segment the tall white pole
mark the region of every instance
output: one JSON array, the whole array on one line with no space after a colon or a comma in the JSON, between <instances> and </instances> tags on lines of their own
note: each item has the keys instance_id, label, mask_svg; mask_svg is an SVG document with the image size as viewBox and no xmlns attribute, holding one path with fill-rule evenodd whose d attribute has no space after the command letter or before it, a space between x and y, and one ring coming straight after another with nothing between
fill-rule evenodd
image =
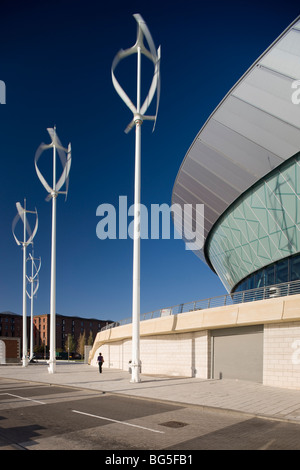
<instances>
[{"instance_id":1,"label":"tall white pole","mask_svg":"<svg viewBox=\"0 0 300 470\"><path fill-rule=\"evenodd\" d=\"M137 40L134 46L126 50L121 50L114 58L111 71L113 84L118 94L133 113L133 119L124 132L129 132L135 125L135 172L134 195L134 235L133 258L133 282L132 305L132 349L131 372L131 382L140 382L140 280L140 228L141 218L140 214L141 184L141 126L144 119L156 121L159 99L160 80L159 75L160 49L156 52L153 40L149 31L141 15L135 13L134 17L138 24ZM135 107L118 82L115 76L114 71L119 61L137 52L137 102ZM152 61L155 67L153 79L147 97L141 107L141 60L142 54ZM157 107L155 116L146 116L145 114L157 89ZM144 35L148 43L150 51L146 49L143 41Z\"/></svg>"},{"instance_id":2,"label":"tall white pole","mask_svg":"<svg viewBox=\"0 0 300 470\"><path fill-rule=\"evenodd\" d=\"M51 242L51 274L50 297L50 354L48 372L52 374L55 372L56 366L56 216L57 200L58 194L65 194L67 197L68 189L68 185L69 173L71 165L71 144L69 144L67 149L63 147L56 133L56 127L47 129L52 141L50 145L41 144L37 150L35 156L35 166L37 174L41 182L49 194L46 200L52 199L52 219ZM43 151L51 148L53 151L53 181L52 185L49 185L39 170L37 163ZM56 149L63 167L63 171L57 183L56 180ZM66 191L60 191L61 187L66 184Z\"/></svg>"},{"instance_id":3,"label":"tall white pole","mask_svg":"<svg viewBox=\"0 0 300 470\"><path fill-rule=\"evenodd\" d=\"M27 313L26 300L27 302L26 295L26 245L27 247L26 240L26 198L24 201L24 226L23 257L23 341L22 362L22 366L25 367L28 365L27 350Z\"/></svg>"},{"instance_id":4,"label":"tall white pole","mask_svg":"<svg viewBox=\"0 0 300 470\"><path fill-rule=\"evenodd\" d=\"M26 254L26 249L29 244L32 243L33 238L34 238L38 228L38 216L37 211L26 211L26 199L24 199L24 209L18 201L16 204L17 210L17 214L13 220L12 229L13 235L17 244L22 246L23 252L23 336L22 359L22 366L25 367L28 365L27 348L27 311L26 298L27 294L26 287L26 265L27 261ZM17 237L14 232L16 224L20 217L21 218L24 226L23 229L23 241L19 241ZM28 224L27 225L27 220L26 213L31 213L36 215L36 225L32 233ZM29 237L26 241L26 234L28 230Z\"/></svg>"},{"instance_id":5,"label":"tall white pole","mask_svg":"<svg viewBox=\"0 0 300 470\"><path fill-rule=\"evenodd\" d=\"M33 258L32 260L31 279L31 294L30 299L31 297L31 309L30 328L30 361L33 357L33 296L34 298L33 290L34 292L33 285L34 267Z\"/></svg>"},{"instance_id":6,"label":"tall white pole","mask_svg":"<svg viewBox=\"0 0 300 470\"><path fill-rule=\"evenodd\" d=\"M30 294L27 292L28 297L31 299L31 305L30 328L30 360L33 359L34 353L33 322L33 309L34 297L37 291L39 286L38 273L40 269L41 265L41 261L39 258L39 267L37 268L34 261L35 261L34 256L34 250L32 246L32 254L29 255L29 259L31 260L31 277L27 278L31 285L31 292ZM36 287L34 287L34 283L36 283Z\"/></svg>"},{"instance_id":7,"label":"tall white pole","mask_svg":"<svg viewBox=\"0 0 300 470\"><path fill-rule=\"evenodd\" d=\"M51 276L50 299L50 354L49 367L48 369L49 373L55 373L56 367L56 208L57 194L55 190L56 180L56 149L54 144L53 149L53 180L52 203L52 228L51 251Z\"/></svg>"},{"instance_id":8,"label":"tall white pole","mask_svg":"<svg viewBox=\"0 0 300 470\"><path fill-rule=\"evenodd\" d=\"M141 220L140 213L141 191L141 132L142 120L138 115L140 113L141 69L141 50L138 46L137 60L137 116L135 119L135 124L136 128L135 133L135 177L134 200L134 236L133 259L133 283L132 318L132 360L131 367L132 373L131 378L131 382L140 382L140 378L139 374L140 370L140 224Z\"/></svg>"},{"instance_id":9,"label":"tall white pole","mask_svg":"<svg viewBox=\"0 0 300 470\"><path fill-rule=\"evenodd\" d=\"M134 236L133 259L133 294L132 317L132 365L131 363L132 373L131 382L139 382L140 380L139 374L140 370L140 206L141 184L141 128L142 122L136 122L136 140L135 163L135 184L134 207Z\"/></svg>"}]
</instances>

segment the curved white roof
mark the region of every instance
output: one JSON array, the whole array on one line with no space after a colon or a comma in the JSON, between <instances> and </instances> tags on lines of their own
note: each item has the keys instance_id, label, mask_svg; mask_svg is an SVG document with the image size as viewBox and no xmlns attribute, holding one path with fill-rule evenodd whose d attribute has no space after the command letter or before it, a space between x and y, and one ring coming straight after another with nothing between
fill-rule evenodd
<instances>
[{"instance_id":1,"label":"curved white roof","mask_svg":"<svg viewBox=\"0 0 300 470\"><path fill-rule=\"evenodd\" d=\"M300 150L300 104L296 105L292 103L293 82L300 79L300 18L299 16L258 59L230 91L202 127L188 151L179 170L173 189L172 203L185 204L204 204L204 233L205 239L216 221L235 200L250 187L268 173ZM203 247L194 252L205 262Z\"/></svg>"}]
</instances>

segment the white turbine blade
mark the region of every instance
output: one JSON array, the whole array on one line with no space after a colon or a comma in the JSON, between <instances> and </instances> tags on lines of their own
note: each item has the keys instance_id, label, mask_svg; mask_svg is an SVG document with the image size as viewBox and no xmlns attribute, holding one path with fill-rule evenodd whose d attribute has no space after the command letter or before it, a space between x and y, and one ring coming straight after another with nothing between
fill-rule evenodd
<instances>
[{"instance_id":1,"label":"white turbine blade","mask_svg":"<svg viewBox=\"0 0 300 470\"><path fill-rule=\"evenodd\" d=\"M47 130L49 134L52 141L52 147L53 145L57 148L60 148L64 149L57 134L55 129L53 128L47 128Z\"/></svg>"},{"instance_id":2,"label":"white turbine blade","mask_svg":"<svg viewBox=\"0 0 300 470\"><path fill-rule=\"evenodd\" d=\"M21 205L20 202L17 202L16 205L17 211L19 215L19 216L22 220L24 223L24 214L25 210L24 209Z\"/></svg>"},{"instance_id":3,"label":"white turbine blade","mask_svg":"<svg viewBox=\"0 0 300 470\"><path fill-rule=\"evenodd\" d=\"M66 186L68 186L68 177L70 169L71 163L71 148L69 143L68 149L63 147L59 138L56 133L56 130L52 128L46 128L49 134L52 142L49 145L41 144L38 149L35 156L35 166L37 174L41 182L49 194L46 198L46 202L47 201L51 200L53 196L53 189L47 182L41 173L38 167L37 163L43 151L47 149L55 147L59 156L62 166L63 170L59 180L58 181L55 186L55 192L59 192L60 189L66 181Z\"/></svg>"},{"instance_id":4,"label":"white turbine blade","mask_svg":"<svg viewBox=\"0 0 300 470\"><path fill-rule=\"evenodd\" d=\"M61 142L57 134L55 129L51 128L48 128L47 130L51 138L52 142L51 147L55 146L56 149L58 154L63 168L65 167L66 161L67 159L66 154L68 150L62 146Z\"/></svg>"},{"instance_id":5,"label":"white turbine blade","mask_svg":"<svg viewBox=\"0 0 300 470\"><path fill-rule=\"evenodd\" d=\"M38 275L39 272L41 268L41 258L39 258L38 261L39 261L39 265L37 269L36 267L36 272L35 276Z\"/></svg>"},{"instance_id":6,"label":"white turbine blade","mask_svg":"<svg viewBox=\"0 0 300 470\"><path fill-rule=\"evenodd\" d=\"M49 133L52 143L52 145L55 144L55 132L54 128L47 128L47 132Z\"/></svg>"},{"instance_id":7,"label":"white turbine blade","mask_svg":"<svg viewBox=\"0 0 300 470\"><path fill-rule=\"evenodd\" d=\"M27 218L26 219L26 233L28 234L29 238L32 236L32 233L30 225ZM23 225L25 220L24 217L25 210L23 213L23 216L21 217L23 222Z\"/></svg>"},{"instance_id":8,"label":"white turbine blade","mask_svg":"<svg viewBox=\"0 0 300 470\"><path fill-rule=\"evenodd\" d=\"M28 237L28 242L30 243L32 242L29 242L30 237L31 239L32 233L31 228L27 219L26 217L26 234L27 232L29 239Z\"/></svg>"},{"instance_id":9,"label":"white turbine blade","mask_svg":"<svg viewBox=\"0 0 300 470\"><path fill-rule=\"evenodd\" d=\"M32 277L32 278L30 279L35 280L38 275L39 271L40 271L41 263L40 261L39 266L37 269L36 263L35 263L33 258L32 257L32 262L34 267L35 273Z\"/></svg>"},{"instance_id":10,"label":"white turbine blade","mask_svg":"<svg viewBox=\"0 0 300 470\"><path fill-rule=\"evenodd\" d=\"M68 146L67 159L67 167L66 171L67 175L66 180L66 195L65 200L66 202L67 198L69 187L69 176L71 165L72 160L71 153L71 144L70 142Z\"/></svg>"},{"instance_id":11,"label":"white turbine blade","mask_svg":"<svg viewBox=\"0 0 300 470\"><path fill-rule=\"evenodd\" d=\"M135 123L133 119L126 128L124 132L126 133L126 134L130 132L135 125Z\"/></svg>"},{"instance_id":12,"label":"white turbine blade","mask_svg":"<svg viewBox=\"0 0 300 470\"><path fill-rule=\"evenodd\" d=\"M18 201L16 204L17 212L18 212L13 221L13 227L12 225L13 233L14 237L17 242L19 245L23 243L24 241L20 243L14 233L15 227L20 217L21 221L22 219L23 224L25 223L25 219L24 214L25 214L25 210ZM30 237L31 231L30 227L27 220L27 219L26 220L26 231Z\"/></svg>"},{"instance_id":13,"label":"white turbine blade","mask_svg":"<svg viewBox=\"0 0 300 470\"><path fill-rule=\"evenodd\" d=\"M36 222L34 230L32 234L32 239L34 238L37 232L38 228L38 214L36 209L35 208L36 218Z\"/></svg>"},{"instance_id":14,"label":"white turbine blade","mask_svg":"<svg viewBox=\"0 0 300 470\"><path fill-rule=\"evenodd\" d=\"M62 166L63 170L61 176L59 180L55 186L55 191L58 192L65 182L68 184L68 177L70 169L71 163L71 148L69 143L68 149L63 147L55 129L49 128L47 130L52 140L53 144L57 150Z\"/></svg>"},{"instance_id":15,"label":"white turbine blade","mask_svg":"<svg viewBox=\"0 0 300 470\"><path fill-rule=\"evenodd\" d=\"M32 241L37 231L38 225L38 217L37 212L38 211L32 212L36 214L36 222L34 231L32 232L28 221L27 218L25 219L24 215L26 211L25 210L21 205L18 201L16 204L18 214L14 217L12 225L12 232L14 237L17 244L20 245L23 243L30 244ZM24 240L21 242L18 240L15 234L15 228L19 218L22 220L23 224L25 224L25 230L28 235L28 241Z\"/></svg>"},{"instance_id":16,"label":"white turbine blade","mask_svg":"<svg viewBox=\"0 0 300 470\"><path fill-rule=\"evenodd\" d=\"M121 98L129 108L133 114L137 114L137 109L128 96L115 77L114 72L117 66L121 60L137 52L138 50L138 46L143 46L142 40L139 44L140 30L138 29L137 39L135 45L125 50L121 49L116 55L113 61L111 71L112 78L113 84L117 92Z\"/></svg>"},{"instance_id":17,"label":"white turbine blade","mask_svg":"<svg viewBox=\"0 0 300 470\"><path fill-rule=\"evenodd\" d=\"M43 151L53 147L53 146L52 142L51 144L46 144L42 142L39 147L39 150L40 148L42 153Z\"/></svg>"},{"instance_id":18,"label":"white turbine blade","mask_svg":"<svg viewBox=\"0 0 300 470\"><path fill-rule=\"evenodd\" d=\"M157 117L160 98L160 65L161 51L161 47L158 48L157 53L155 46L152 36L145 22L140 14L135 14L134 17L138 23L146 39L149 46L152 57L155 67L154 75L153 78L148 95L145 100L143 104L140 112L144 115L150 104L154 96L156 89L157 91L157 96L156 111L153 130L155 129L155 125ZM145 53L148 50L144 50L144 54L151 58Z\"/></svg>"},{"instance_id":19,"label":"white turbine blade","mask_svg":"<svg viewBox=\"0 0 300 470\"><path fill-rule=\"evenodd\" d=\"M48 193L52 193L52 189L47 182L41 173L38 167L37 163L43 151L46 149L52 148L52 144L49 145L41 144L38 148L36 152L35 157L34 164L35 162L35 167L38 177L40 180L40 181Z\"/></svg>"},{"instance_id":20,"label":"white turbine blade","mask_svg":"<svg viewBox=\"0 0 300 470\"><path fill-rule=\"evenodd\" d=\"M57 152L59 156L62 167L63 168L65 167L67 160L67 155L66 157L67 150L62 147L56 147Z\"/></svg>"},{"instance_id":21,"label":"white turbine blade","mask_svg":"<svg viewBox=\"0 0 300 470\"><path fill-rule=\"evenodd\" d=\"M142 30L143 34L145 37L149 46L151 54L155 60L155 63L157 58L156 54L156 50L155 45L150 32L147 26L147 25L140 14L135 14L133 15L137 22L140 29Z\"/></svg>"},{"instance_id":22,"label":"white turbine blade","mask_svg":"<svg viewBox=\"0 0 300 470\"><path fill-rule=\"evenodd\" d=\"M121 60L131 54L137 52L135 51L133 46L133 48L129 49L128 48L128 53L124 54L125 51L121 50L115 57L113 61L112 67L111 69L112 81L115 89L121 98L132 112L133 114L137 113L137 109L136 108L126 93L120 85L116 78L114 74L115 69L120 61Z\"/></svg>"},{"instance_id":23,"label":"white turbine blade","mask_svg":"<svg viewBox=\"0 0 300 470\"><path fill-rule=\"evenodd\" d=\"M141 50L147 57L153 61L155 67L152 82L147 96L141 108L141 114L144 115L151 103L156 90L157 92L157 98L155 120L153 130L154 130L157 117L160 98L160 65L161 51L161 47L158 48L157 52L150 32L146 24L140 14L133 15L138 23L146 39L150 49L151 55L145 47Z\"/></svg>"},{"instance_id":24,"label":"white turbine blade","mask_svg":"<svg viewBox=\"0 0 300 470\"><path fill-rule=\"evenodd\" d=\"M147 96L140 110L141 117L144 117L147 110L151 103L156 91L157 93L156 113L153 119L154 123L153 130L154 130L158 112L160 93L160 47L157 52L150 32L145 22L140 14L135 14L134 17L138 24L137 40L134 46L126 50L120 50L113 60L111 71L112 81L116 91L124 102L135 116L137 113L137 109L117 80L115 76L114 72L119 62L126 57L135 53L137 53L139 48L144 55L154 63L154 73L151 85ZM125 133L128 133L135 125L134 120L125 128ZM149 47L150 51L145 47L143 40L144 36Z\"/></svg>"},{"instance_id":25,"label":"white turbine blade","mask_svg":"<svg viewBox=\"0 0 300 470\"><path fill-rule=\"evenodd\" d=\"M33 296L35 296L37 291L39 287L39 278L38 278L34 281L36 282L36 286L33 292Z\"/></svg>"},{"instance_id":26,"label":"white turbine blade","mask_svg":"<svg viewBox=\"0 0 300 470\"><path fill-rule=\"evenodd\" d=\"M144 115L151 103L156 91L159 79L159 77L158 66L156 65L152 81L149 91L149 92L141 108L141 114Z\"/></svg>"},{"instance_id":27,"label":"white turbine blade","mask_svg":"<svg viewBox=\"0 0 300 470\"><path fill-rule=\"evenodd\" d=\"M157 97L156 110L156 114L153 128L153 132L155 129L156 121L157 119L158 111L160 100L161 82L160 84L160 66L161 52L161 48L159 45L158 52L158 60L157 65L158 63L157 88Z\"/></svg>"},{"instance_id":28,"label":"white turbine blade","mask_svg":"<svg viewBox=\"0 0 300 470\"><path fill-rule=\"evenodd\" d=\"M54 138L52 142L55 147L56 148L59 155L62 166L64 168L67 158L66 156L68 149L67 149L62 145L60 140L58 136L54 130Z\"/></svg>"},{"instance_id":29,"label":"white turbine blade","mask_svg":"<svg viewBox=\"0 0 300 470\"><path fill-rule=\"evenodd\" d=\"M58 192L66 181L66 194L68 191L68 179L71 166L71 144L69 144L68 149L68 151L65 165L64 166L63 171L60 178L55 187L56 192Z\"/></svg>"},{"instance_id":30,"label":"white turbine blade","mask_svg":"<svg viewBox=\"0 0 300 470\"><path fill-rule=\"evenodd\" d=\"M67 178L67 164L64 168L59 180L58 181L55 186L55 191L58 192L65 182Z\"/></svg>"},{"instance_id":31,"label":"white turbine blade","mask_svg":"<svg viewBox=\"0 0 300 470\"><path fill-rule=\"evenodd\" d=\"M32 241L36 234L38 227L38 215L37 210L35 210L36 216L36 222L35 227L28 240L27 239L27 244L33 243L32 242ZM30 227L29 227L29 223L28 226L30 230L31 231Z\"/></svg>"},{"instance_id":32,"label":"white turbine blade","mask_svg":"<svg viewBox=\"0 0 300 470\"><path fill-rule=\"evenodd\" d=\"M13 220L12 227L12 232L15 240L17 244L17 245L21 245L21 243L17 238L14 231L15 231L15 228L16 224L20 217L19 213L17 213Z\"/></svg>"}]
</instances>

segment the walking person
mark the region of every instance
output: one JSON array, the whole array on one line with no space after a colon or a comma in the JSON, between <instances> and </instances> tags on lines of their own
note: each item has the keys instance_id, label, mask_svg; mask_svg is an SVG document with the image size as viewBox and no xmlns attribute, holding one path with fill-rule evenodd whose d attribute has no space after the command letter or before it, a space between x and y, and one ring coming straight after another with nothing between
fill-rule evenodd
<instances>
[{"instance_id":1,"label":"walking person","mask_svg":"<svg viewBox=\"0 0 300 470\"><path fill-rule=\"evenodd\" d=\"M104 363L104 359L101 353L102 352L100 352L97 359L99 367L99 373L102 373L102 364Z\"/></svg>"}]
</instances>

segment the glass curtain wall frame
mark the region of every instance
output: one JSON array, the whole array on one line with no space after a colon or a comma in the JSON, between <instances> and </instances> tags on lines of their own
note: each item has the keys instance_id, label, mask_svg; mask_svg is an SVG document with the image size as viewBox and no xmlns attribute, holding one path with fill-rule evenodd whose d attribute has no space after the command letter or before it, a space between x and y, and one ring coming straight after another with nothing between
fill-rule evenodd
<instances>
[{"instance_id":1,"label":"glass curtain wall frame","mask_svg":"<svg viewBox=\"0 0 300 470\"><path fill-rule=\"evenodd\" d=\"M233 290L233 292L238 292L262 287L266 287L282 283L300 280L300 254L284 259L276 262L270 265L265 267L249 276L240 282Z\"/></svg>"},{"instance_id":2,"label":"glass curtain wall frame","mask_svg":"<svg viewBox=\"0 0 300 470\"><path fill-rule=\"evenodd\" d=\"M274 170L243 194L235 203L231 205L214 226L208 237L205 248L207 257L229 293L244 279L268 265L270 270L265 273L266 279L273 277L272 264L276 261L282 260L300 252L300 152Z\"/></svg>"}]
</instances>

